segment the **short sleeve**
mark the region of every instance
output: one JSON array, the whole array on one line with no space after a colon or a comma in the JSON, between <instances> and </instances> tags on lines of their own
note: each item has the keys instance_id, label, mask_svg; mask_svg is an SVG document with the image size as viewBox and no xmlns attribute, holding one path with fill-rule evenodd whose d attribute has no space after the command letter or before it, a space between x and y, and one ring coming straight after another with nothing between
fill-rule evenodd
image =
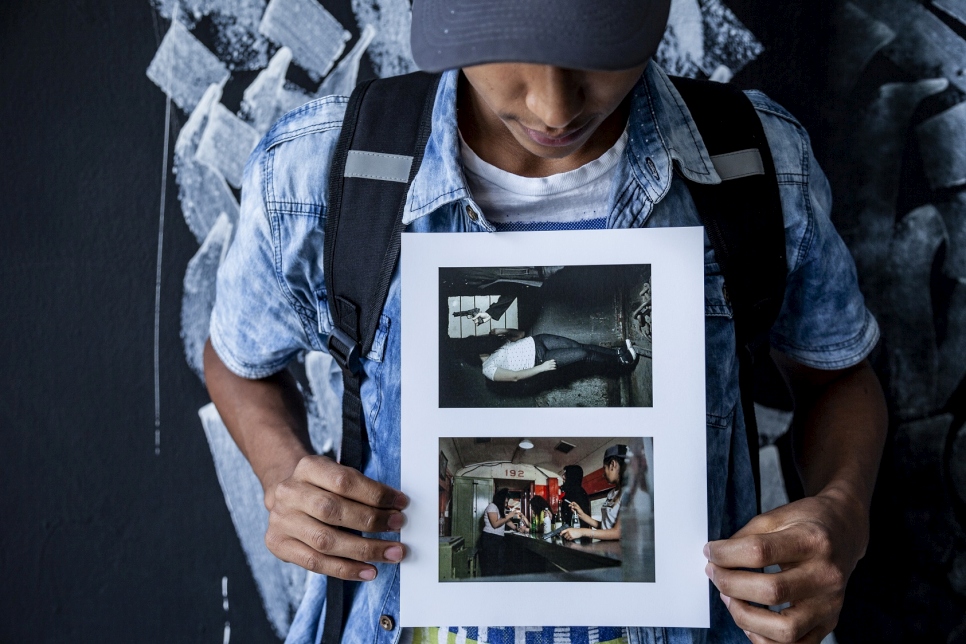
<instances>
[{"instance_id":1,"label":"short sleeve","mask_svg":"<svg viewBox=\"0 0 966 644\"><path fill-rule=\"evenodd\" d=\"M276 265L277 250L273 242L272 229L265 205L262 167L266 154L263 145L258 147L247 165L242 190L240 217L233 241L218 272L215 301L210 324L210 335L212 346L225 365L234 373L244 378L262 378L281 370L302 350L312 348L303 325L290 300L283 291L280 279L281 272Z\"/></svg>"},{"instance_id":2,"label":"short sleeve","mask_svg":"<svg viewBox=\"0 0 966 644\"><path fill-rule=\"evenodd\" d=\"M785 139L773 136L768 121L778 116L762 116L776 160L786 227L786 246L789 268L783 307L771 334L771 345L802 364L819 369L840 369L855 365L867 357L878 341L879 331L875 319L865 306L852 256L830 220L831 193L828 181L813 155L807 136L799 125L784 124ZM799 168L778 167L797 155ZM789 154L788 148L795 147L787 139L797 137L798 154Z\"/></svg>"},{"instance_id":3,"label":"short sleeve","mask_svg":"<svg viewBox=\"0 0 966 644\"><path fill-rule=\"evenodd\" d=\"M494 380L496 371L498 367L497 353L493 353L483 363L482 369L484 376L490 380Z\"/></svg>"},{"instance_id":4,"label":"short sleeve","mask_svg":"<svg viewBox=\"0 0 966 644\"><path fill-rule=\"evenodd\" d=\"M495 513L499 516L499 512L497 507L494 503L490 503L484 510L484 515L486 518L486 522L489 527L493 529L497 529L489 519L489 513Z\"/></svg>"}]
</instances>

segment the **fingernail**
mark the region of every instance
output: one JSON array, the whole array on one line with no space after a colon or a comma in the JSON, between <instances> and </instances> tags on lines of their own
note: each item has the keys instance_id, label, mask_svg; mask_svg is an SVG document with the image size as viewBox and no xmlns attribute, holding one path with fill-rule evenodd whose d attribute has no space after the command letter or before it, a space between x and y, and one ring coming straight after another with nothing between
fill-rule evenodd
<instances>
[{"instance_id":1,"label":"fingernail","mask_svg":"<svg viewBox=\"0 0 966 644\"><path fill-rule=\"evenodd\" d=\"M713 581L713 570L711 565L710 563L706 565L705 572L707 577L712 581Z\"/></svg>"},{"instance_id":2,"label":"fingernail","mask_svg":"<svg viewBox=\"0 0 966 644\"><path fill-rule=\"evenodd\" d=\"M393 546L384 551L384 556L387 560L391 561L396 562L402 559L403 555L403 551L402 547L398 546Z\"/></svg>"},{"instance_id":3,"label":"fingernail","mask_svg":"<svg viewBox=\"0 0 966 644\"><path fill-rule=\"evenodd\" d=\"M703 554L706 559L710 559L710 543L706 543L703 549Z\"/></svg>"},{"instance_id":4,"label":"fingernail","mask_svg":"<svg viewBox=\"0 0 966 644\"><path fill-rule=\"evenodd\" d=\"M396 497L393 504L393 508L401 510L404 509L408 506L410 501L409 497L404 494L400 493Z\"/></svg>"},{"instance_id":5,"label":"fingernail","mask_svg":"<svg viewBox=\"0 0 966 644\"><path fill-rule=\"evenodd\" d=\"M730 608L730 604L731 598L722 594L719 595L721 599L726 606L726 607Z\"/></svg>"},{"instance_id":6,"label":"fingernail","mask_svg":"<svg viewBox=\"0 0 966 644\"><path fill-rule=\"evenodd\" d=\"M404 516L400 513L394 513L389 516L388 522L389 529L393 531L398 531L403 525L405 521Z\"/></svg>"},{"instance_id":7,"label":"fingernail","mask_svg":"<svg viewBox=\"0 0 966 644\"><path fill-rule=\"evenodd\" d=\"M376 569L365 569L359 572L359 576L362 580L366 581L370 581L374 579L376 575Z\"/></svg>"}]
</instances>

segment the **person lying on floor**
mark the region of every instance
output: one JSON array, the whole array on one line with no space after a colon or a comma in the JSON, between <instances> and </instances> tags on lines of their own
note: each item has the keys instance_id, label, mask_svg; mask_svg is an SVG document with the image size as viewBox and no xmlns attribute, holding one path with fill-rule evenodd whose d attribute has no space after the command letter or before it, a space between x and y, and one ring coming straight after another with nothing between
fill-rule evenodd
<instances>
[{"instance_id":1,"label":"person lying on floor","mask_svg":"<svg viewBox=\"0 0 966 644\"><path fill-rule=\"evenodd\" d=\"M552 334L537 334L508 342L484 359L482 370L485 377L496 382L514 382L526 379L548 371L572 367L583 375L595 374L617 376L629 373L638 365L639 357L629 339L625 341L625 346L611 348L581 343L566 337Z\"/></svg>"}]
</instances>

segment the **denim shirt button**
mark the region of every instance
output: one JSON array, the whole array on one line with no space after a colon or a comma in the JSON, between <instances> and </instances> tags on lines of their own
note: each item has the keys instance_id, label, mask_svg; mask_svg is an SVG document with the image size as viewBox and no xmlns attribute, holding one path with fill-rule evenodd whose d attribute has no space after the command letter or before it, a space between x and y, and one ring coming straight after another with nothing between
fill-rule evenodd
<instances>
[{"instance_id":1,"label":"denim shirt button","mask_svg":"<svg viewBox=\"0 0 966 644\"><path fill-rule=\"evenodd\" d=\"M468 216L472 221L477 222L479 218L479 216L475 210L468 204L466 207L466 212Z\"/></svg>"},{"instance_id":2,"label":"denim shirt button","mask_svg":"<svg viewBox=\"0 0 966 644\"><path fill-rule=\"evenodd\" d=\"M391 616L383 614L379 619L379 623L382 628L387 631L391 631L395 628L395 624L394 620Z\"/></svg>"}]
</instances>

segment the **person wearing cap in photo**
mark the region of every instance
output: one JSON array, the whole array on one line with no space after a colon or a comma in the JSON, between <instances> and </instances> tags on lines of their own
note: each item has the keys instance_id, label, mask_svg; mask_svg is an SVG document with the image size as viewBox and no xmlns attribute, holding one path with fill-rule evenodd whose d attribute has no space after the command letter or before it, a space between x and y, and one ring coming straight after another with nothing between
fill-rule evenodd
<instances>
[{"instance_id":1,"label":"person wearing cap in photo","mask_svg":"<svg viewBox=\"0 0 966 644\"><path fill-rule=\"evenodd\" d=\"M603 471L606 481L614 487L608 492L601 510L601 517L599 521L586 513L575 503L571 503L571 510L577 513L581 520L592 528L569 528L560 533L563 538L570 541L585 537L590 537L601 540L619 540L621 536L620 520L619 516L622 493L624 487L627 462L629 455L627 445L619 444L608 447L605 451L603 457Z\"/></svg>"},{"instance_id":2,"label":"person wearing cap in photo","mask_svg":"<svg viewBox=\"0 0 966 644\"><path fill-rule=\"evenodd\" d=\"M701 225L685 182L716 184L722 182L686 105L662 69L651 61L666 26L670 0L414 0L411 51L423 70L441 72L425 154L409 189L402 220L409 232L584 229ZM859 294L852 258L829 221L830 187L812 154L807 134L792 116L761 93L750 92L780 179L788 271L784 305L770 336L775 359L794 392L797 410L793 432L806 497L756 517L755 487L739 393L734 330L713 249L706 245L705 292L713 301L705 321L709 541L705 549L713 596L710 629L570 628L534 632L500 627L453 629L449 638L486 639L490 644L606 641L651 642L818 642L836 626L848 577L868 544L869 504L885 433L885 409L880 386L866 359L878 340L878 328ZM205 362L206 383L222 418L262 484L270 519L265 543L276 556L314 571L287 638L290 643L317 642L323 638L327 575L352 581L346 591L343 641L392 644L402 638L437 641L434 629L401 632L398 622L398 563L406 553L398 537L408 499L400 489L400 293L397 267L383 311L389 333L363 362L362 403L369 440L362 473L311 452L302 397L285 367L303 350L324 350L330 323L325 317L322 215L326 212L328 173L346 106L344 96L316 100L284 116L259 143L246 167L240 217L232 245L220 269ZM755 571L775 563L783 569L774 575ZM790 603L780 614L761 606Z\"/></svg>"}]
</instances>

